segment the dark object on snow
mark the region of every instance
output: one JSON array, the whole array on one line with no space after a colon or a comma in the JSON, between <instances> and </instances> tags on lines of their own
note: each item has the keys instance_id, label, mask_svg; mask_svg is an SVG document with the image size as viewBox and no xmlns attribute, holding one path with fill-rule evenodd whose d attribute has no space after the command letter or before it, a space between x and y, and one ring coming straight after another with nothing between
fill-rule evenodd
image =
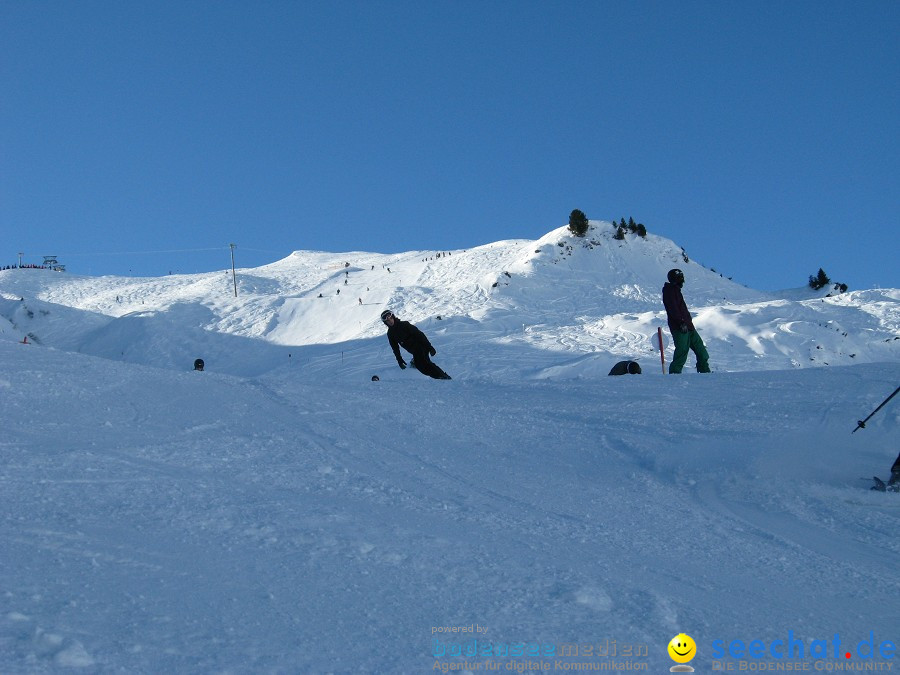
<instances>
[{"instance_id":1,"label":"dark object on snow","mask_svg":"<svg viewBox=\"0 0 900 675\"><path fill-rule=\"evenodd\" d=\"M635 361L621 361L614 365L608 375L611 376L616 376L628 374L641 374L641 366Z\"/></svg>"},{"instance_id":2,"label":"dark object on snow","mask_svg":"<svg viewBox=\"0 0 900 675\"><path fill-rule=\"evenodd\" d=\"M389 310L385 310L381 315L381 319L388 328L387 333L388 340L400 368L405 369L407 365L400 352L400 346L413 355L413 361L418 371L435 379L451 379L449 375L429 359L436 354L436 350L422 331L409 322L400 320Z\"/></svg>"},{"instance_id":3,"label":"dark object on snow","mask_svg":"<svg viewBox=\"0 0 900 675\"><path fill-rule=\"evenodd\" d=\"M371 377L371 381L379 381L380 379L378 375L374 375Z\"/></svg>"},{"instance_id":4,"label":"dark object on snow","mask_svg":"<svg viewBox=\"0 0 900 675\"><path fill-rule=\"evenodd\" d=\"M865 428L865 423L873 416L897 394L900 390L900 386L891 394L863 420L858 421L857 427L850 433L855 433L855 431L861 428Z\"/></svg>"},{"instance_id":5,"label":"dark object on snow","mask_svg":"<svg viewBox=\"0 0 900 675\"><path fill-rule=\"evenodd\" d=\"M199 371L203 371L204 369L205 364L203 359L198 358L194 362L194 370Z\"/></svg>"}]
</instances>

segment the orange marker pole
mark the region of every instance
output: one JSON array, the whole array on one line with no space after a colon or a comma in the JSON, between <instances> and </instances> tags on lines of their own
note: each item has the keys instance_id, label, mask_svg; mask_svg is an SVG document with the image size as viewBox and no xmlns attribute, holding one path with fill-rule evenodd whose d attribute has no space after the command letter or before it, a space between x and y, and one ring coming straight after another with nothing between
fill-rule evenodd
<instances>
[{"instance_id":1,"label":"orange marker pole","mask_svg":"<svg viewBox=\"0 0 900 675\"><path fill-rule=\"evenodd\" d=\"M660 352L662 373L665 375L666 374L665 365L665 355L664 351L662 331L661 327L658 327L658 345Z\"/></svg>"}]
</instances>

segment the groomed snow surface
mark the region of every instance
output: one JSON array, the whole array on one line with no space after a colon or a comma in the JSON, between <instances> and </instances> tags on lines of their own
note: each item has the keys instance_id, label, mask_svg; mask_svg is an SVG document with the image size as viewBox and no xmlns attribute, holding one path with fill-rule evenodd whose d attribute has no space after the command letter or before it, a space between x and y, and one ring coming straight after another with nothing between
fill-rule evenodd
<instances>
[{"instance_id":1,"label":"groomed snow surface","mask_svg":"<svg viewBox=\"0 0 900 675\"><path fill-rule=\"evenodd\" d=\"M896 455L900 402L894 399L855 434L853 427L900 384L898 290L858 291L832 297L802 292L770 294L744 288L682 258L680 249L660 238L614 240L595 222L592 245L555 230L543 240L506 242L442 254L298 253L262 269L238 270L239 298L227 272L157 279L91 278L32 269L0 271L0 672L359 673L669 671L668 641L684 632L697 642L696 672L786 667L823 671L862 666L896 670L900 660L884 643L900 644L899 495L872 492L863 477L886 474ZM649 337L663 324L658 290L672 265L686 270L685 296L711 353L712 373L664 376ZM396 367L377 317L384 306L422 326L438 350L435 360L455 378L438 382ZM642 361L641 376L606 377L609 367L625 357ZM195 357L206 359L206 372L190 371Z\"/></svg>"}]
</instances>

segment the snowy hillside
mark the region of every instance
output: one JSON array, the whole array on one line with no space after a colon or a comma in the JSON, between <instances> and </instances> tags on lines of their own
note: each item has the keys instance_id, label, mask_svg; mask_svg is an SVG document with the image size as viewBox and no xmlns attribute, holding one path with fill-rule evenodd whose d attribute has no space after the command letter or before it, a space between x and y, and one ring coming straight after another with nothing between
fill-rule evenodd
<instances>
[{"instance_id":1,"label":"snowy hillside","mask_svg":"<svg viewBox=\"0 0 900 675\"><path fill-rule=\"evenodd\" d=\"M900 293L896 289L857 291L826 297L828 288L818 292L805 288L772 295L748 289L688 260L682 249L669 240L652 235L615 240L612 225L594 221L586 237L575 237L562 227L540 239L503 241L462 251L393 254L300 252L261 268L237 270L237 299L230 271L156 278L82 277L31 269L0 271L0 315L11 323L0 336L20 341L27 333L34 342L59 349L175 369L185 368L199 355L216 372L255 376L299 357L312 361L344 355L343 365L368 371L388 363L379 312L386 307L458 347L453 372L466 376L489 374L498 353L522 346L523 368L537 378L549 367L555 377L564 376L566 362L572 363L570 377L624 358L655 360L650 337L665 321L659 292L669 269L680 266L688 277L684 293L711 354L713 370L743 371L900 360Z\"/></svg>"},{"instance_id":2,"label":"snowy hillside","mask_svg":"<svg viewBox=\"0 0 900 675\"><path fill-rule=\"evenodd\" d=\"M585 241L556 230L538 241L506 241L462 251L389 254L299 252L263 268L237 270L238 298L228 272L159 278L81 277L34 269L0 271L0 673L383 673L583 671L669 672L668 641L684 632L696 641L695 671L897 669L899 657L885 643L900 644L898 612L900 495L872 492L863 477L886 475L898 451L899 396L854 434L850 431L900 384L900 290L863 290L830 297L810 291L767 294L747 289L684 259L680 247L660 237L612 239L610 228L596 222ZM713 375L662 376L648 337L664 322L658 294L668 268L685 270L685 296L712 356ZM422 326L438 350L435 360L455 378L445 383L396 367L377 316L385 306ZM606 377L611 365L624 356L642 359L643 376ZM195 357L206 359L206 372L190 371Z\"/></svg>"}]
</instances>

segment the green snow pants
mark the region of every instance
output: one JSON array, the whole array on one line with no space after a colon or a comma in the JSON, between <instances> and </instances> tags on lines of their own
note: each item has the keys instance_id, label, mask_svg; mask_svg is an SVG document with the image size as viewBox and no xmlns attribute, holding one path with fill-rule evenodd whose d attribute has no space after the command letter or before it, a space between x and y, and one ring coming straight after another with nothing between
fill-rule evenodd
<instances>
[{"instance_id":1,"label":"green snow pants","mask_svg":"<svg viewBox=\"0 0 900 675\"><path fill-rule=\"evenodd\" d=\"M669 368L669 374L680 374L684 366L687 359L689 350L694 352L697 360L696 368L699 373L710 373L709 363L708 365L709 356L706 348L696 329L688 332L672 331L672 335L675 346L675 352Z\"/></svg>"}]
</instances>

